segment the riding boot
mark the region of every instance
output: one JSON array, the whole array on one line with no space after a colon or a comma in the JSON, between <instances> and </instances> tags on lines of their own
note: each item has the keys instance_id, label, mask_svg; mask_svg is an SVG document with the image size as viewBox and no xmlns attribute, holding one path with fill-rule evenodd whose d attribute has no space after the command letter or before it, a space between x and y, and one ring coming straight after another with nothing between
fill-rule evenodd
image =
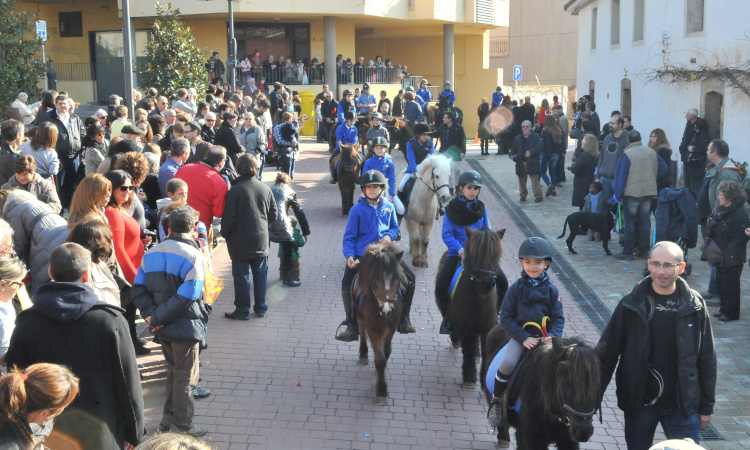
<instances>
[{"instance_id":1,"label":"riding boot","mask_svg":"<svg viewBox=\"0 0 750 450\"><path fill-rule=\"evenodd\" d=\"M346 325L346 329L337 335L336 335L335 339L342 341L349 342L357 340L359 336L358 325L352 314L351 305L351 297L350 290L342 290L342 298L346 315L346 319L340 325Z\"/></svg>"},{"instance_id":2,"label":"riding boot","mask_svg":"<svg viewBox=\"0 0 750 450\"><path fill-rule=\"evenodd\" d=\"M399 226L398 234L397 235L395 239L395 241L400 241L401 239L401 235L400 226L403 215L397 213L397 222Z\"/></svg>"},{"instance_id":3,"label":"riding boot","mask_svg":"<svg viewBox=\"0 0 750 450\"><path fill-rule=\"evenodd\" d=\"M415 284L413 280L409 280L407 286L407 291L404 296L403 299L404 304L403 308L402 321L398 328L398 332L402 334L406 334L415 333L416 331L410 320L410 312L412 304L413 297L415 289Z\"/></svg>"},{"instance_id":4,"label":"riding boot","mask_svg":"<svg viewBox=\"0 0 750 450\"><path fill-rule=\"evenodd\" d=\"M449 334L447 335L453 334L453 332L452 325L450 320L447 316L445 317L444 317L440 326L440 329L439 333L442 334Z\"/></svg>"},{"instance_id":5,"label":"riding boot","mask_svg":"<svg viewBox=\"0 0 750 450\"><path fill-rule=\"evenodd\" d=\"M508 383L507 380L500 380L498 376L496 376L494 386L493 396L488 410L487 417L491 427L500 428L504 426L505 420L505 416L503 408L503 396Z\"/></svg>"}]
</instances>

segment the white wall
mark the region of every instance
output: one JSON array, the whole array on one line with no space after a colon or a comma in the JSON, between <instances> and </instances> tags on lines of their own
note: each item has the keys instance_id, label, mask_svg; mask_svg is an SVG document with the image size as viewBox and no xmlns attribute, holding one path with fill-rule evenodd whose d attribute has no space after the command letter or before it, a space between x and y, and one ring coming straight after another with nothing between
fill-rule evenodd
<instances>
[{"instance_id":1,"label":"white wall","mask_svg":"<svg viewBox=\"0 0 750 450\"><path fill-rule=\"evenodd\" d=\"M645 85L648 70L663 67L663 39L668 42L666 56L672 64L690 69L697 68L700 64L735 63L750 57L750 42L744 34L750 28L743 13L747 6L746 0L705 0L704 31L689 34L685 32L685 16L686 0L646 0L645 5L645 36L643 41L633 43L633 0L620 0L620 45L610 46L610 0L601 0L582 9L579 14L578 63L578 96L588 93L589 80L595 80L595 103L604 124L611 111L620 108L622 78L630 78L632 86L632 113L634 126L645 134L658 127L664 129L674 151L678 147L685 124L684 113L689 107L702 108L702 97L710 90L702 87L701 79L683 84L671 84L655 81ZM722 137L730 144L730 156L739 160L750 161L750 147L745 145L747 124L750 117L750 97L729 87L719 85L718 92L724 96ZM592 11L595 6L598 10L597 47L594 51L590 49ZM690 64L690 58L696 58L696 64Z\"/></svg>"}]
</instances>

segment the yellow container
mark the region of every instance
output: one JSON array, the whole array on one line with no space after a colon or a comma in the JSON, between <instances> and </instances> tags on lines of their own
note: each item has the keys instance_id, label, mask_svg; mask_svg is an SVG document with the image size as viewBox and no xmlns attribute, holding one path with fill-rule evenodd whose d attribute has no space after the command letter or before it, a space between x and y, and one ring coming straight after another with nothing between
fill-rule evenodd
<instances>
[{"instance_id":1,"label":"yellow container","mask_svg":"<svg viewBox=\"0 0 750 450\"><path fill-rule=\"evenodd\" d=\"M315 136L314 119L314 102L315 94L308 91L299 92L299 98L300 96L302 114L307 115L308 119L301 128L300 134L306 136Z\"/></svg>"}]
</instances>

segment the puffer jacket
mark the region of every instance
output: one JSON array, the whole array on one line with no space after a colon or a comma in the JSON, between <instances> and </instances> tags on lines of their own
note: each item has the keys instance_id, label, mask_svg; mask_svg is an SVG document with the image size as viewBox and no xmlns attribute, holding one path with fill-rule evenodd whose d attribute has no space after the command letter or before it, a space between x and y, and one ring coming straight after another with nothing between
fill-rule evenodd
<instances>
[{"instance_id":1,"label":"puffer jacket","mask_svg":"<svg viewBox=\"0 0 750 450\"><path fill-rule=\"evenodd\" d=\"M294 229L291 224L290 219L287 213L290 207L294 210L294 214L299 223L303 236L310 235L310 228L304 211L297 201L296 194L291 188L285 185L274 184L271 188L277 207L276 221L282 226L274 227L270 227L269 234L271 242L292 242L294 239Z\"/></svg>"},{"instance_id":2,"label":"puffer jacket","mask_svg":"<svg viewBox=\"0 0 750 450\"><path fill-rule=\"evenodd\" d=\"M39 200L31 193L21 190L15 190L7 196L2 212L3 218L10 224L14 231L14 249L20 259L26 263L30 270L32 278L32 294L44 283L51 281L48 272L49 258L52 251L66 240L68 233L66 220L56 213L47 205Z\"/></svg>"},{"instance_id":3,"label":"puffer jacket","mask_svg":"<svg viewBox=\"0 0 750 450\"><path fill-rule=\"evenodd\" d=\"M13 190L18 188L25 191L29 192L34 195L37 199L46 204L56 213L60 212L62 208L56 189L50 180L43 178L40 174L35 174L31 182L24 186L19 183L15 174L10 178L7 183L3 184L0 189L5 190Z\"/></svg>"},{"instance_id":4,"label":"puffer jacket","mask_svg":"<svg viewBox=\"0 0 750 450\"><path fill-rule=\"evenodd\" d=\"M551 319L547 325L549 336L562 337L565 322L562 303L558 290L554 284L548 280L540 282L537 286L533 286L526 278L522 277L515 281L509 288L503 300L499 317L503 328L508 336L522 344L526 338L533 336L522 326L526 323L533 322L541 325L543 317L547 316ZM528 330L533 330L530 326Z\"/></svg>"},{"instance_id":5,"label":"puffer jacket","mask_svg":"<svg viewBox=\"0 0 750 450\"><path fill-rule=\"evenodd\" d=\"M598 344L604 344L605 354L601 359L600 395L604 394L617 365L616 379L618 407L627 413L641 406L649 373L648 361L651 346L648 319L649 313L648 309L647 290L652 281L650 275L636 285L633 290L619 302ZM717 363L714 342L708 310L699 294L690 288L682 278L677 278L677 287L682 303L676 314L676 344L678 363L677 373L678 377L678 406L685 418L692 414L711 415L715 401L716 369Z\"/></svg>"},{"instance_id":6,"label":"puffer jacket","mask_svg":"<svg viewBox=\"0 0 750 450\"><path fill-rule=\"evenodd\" d=\"M168 239L148 251L144 256L132 287L132 299L144 317L151 317L151 327L165 326L154 333L167 339L204 342L208 317L201 301L202 292L205 278L205 260L197 245L188 234L172 233Z\"/></svg>"}]
</instances>

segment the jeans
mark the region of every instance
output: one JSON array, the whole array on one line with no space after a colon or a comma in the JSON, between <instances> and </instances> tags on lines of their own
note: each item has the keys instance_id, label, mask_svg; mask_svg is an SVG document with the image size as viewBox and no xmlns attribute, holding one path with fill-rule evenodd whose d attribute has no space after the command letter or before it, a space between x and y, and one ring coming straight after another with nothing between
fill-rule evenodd
<instances>
[{"instance_id":1,"label":"jeans","mask_svg":"<svg viewBox=\"0 0 750 450\"><path fill-rule=\"evenodd\" d=\"M559 156L558 154L553 154L549 155L545 154L542 154L541 159L541 166L540 171L541 177L548 186L556 186L557 182L557 163ZM549 170L549 178L547 173Z\"/></svg>"},{"instance_id":2,"label":"jeans","mask_svg":"<svg viewBox=\"0 0 750 450\"><path fill-rule=\"evenodd\" d=\"M61 167L57 176L59 196L62 207L61 216L65 208L69 208L75 189L76 177L78 162L76 158L71 159L67 158L60 158Z\"/></svg>"},{"instance_id":3,"label":"jeans","mask_svg":"<svg viewBox=\"0 0 750 450\"><path fill-rule=\"evenodd\" d=\"M265 301L267 282L267 257L242 260L232 260L232 273L235 291L235 299L234 304L237 311L244 313L249 313L250 309L250 289L251 285L250 276L252 270L252 281L254 296L254 304L253 309L256 314L264 314L268 308Z\"/></svg>"},{"instance_id":4,"label":"jeans","mask_svg":"<svg viewBox=\"0 0 750 450\"><path fill-rule=\"evenodd\" d=\"M639 252L644 253L648 252L650 248L650 232L651 228L650 215L651 196L643 197L625 197L623 204L624 226L625 229L623 254L633 254L637 245Z\"/></svg>"},{"instance_id":5,"label":"jeans","mask_svg":"<svg viewBox=\"0 0 750 450\"><path fill-rule=\"evenodd\" d=\"M614 179L603 176L599 176L601 184L602 182L603 188L602 193L608 201L611 200L614 194Z\"/></svg>"},{"instance_id":6,"label":"jeans","mask_svg":"<svg viewBox=\"0 0 750 450\"><path fill-rule=\"evenodd\" d=\"M280 171L288 174L293 181L294 179L295 161L293 152L288 153L290 154L284 155L280 155L279 157Z\"/></svg>"},{"instance_id":7,"label":"jeans","mask_svg":"<svg viewBox=\"0 0 750 450\"><path fill-rule=\"evenodd\" d=\"M678 439L691 438L697 445L699 441L699 414L693 414L685 418L679 408L665 409L644 406L625 413L625 436L628 450L648 450L653 444L653 439L657 424L661 424L668 439Z\"/></svg>"},{"instance_id":8,"label":"jeans","mask_svg":"<svg viewBox=\"0 0 750 450\"><path fill-rule=\"evenodd\" d=\"M260 164L259 171L257 176L259 180L262 180L262 175L266 162L266 155L261 152L260 151L257 155Z\"/></svg>"}]
</instances>

